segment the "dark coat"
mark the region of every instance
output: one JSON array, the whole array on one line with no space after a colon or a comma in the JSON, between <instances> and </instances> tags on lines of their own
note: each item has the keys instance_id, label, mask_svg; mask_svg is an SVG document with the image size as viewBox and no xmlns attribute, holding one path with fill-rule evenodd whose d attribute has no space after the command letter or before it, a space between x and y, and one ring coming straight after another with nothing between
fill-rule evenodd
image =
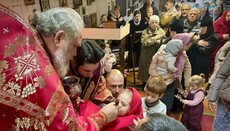
<instances>
[{"instance_id":1,"label":"dark coat","mask_svg":"<svg viewBox=\"0 0 230 131\"><path fill-rule=\"evenodd\" d=\"M145 3L140 10L141 14L141 19L145 19L146 16L147 18L147 14L146 10L147 4ZM158 15L159 17L159 11L157 7L153 5L155 4L153 3L152 2L153 15Z\"/></svg>"},{"instance_id":2,"label":"dark coat","mask_svg":"<svg viewBox=\"0 0 230 131\"><path fill-rule=\"evenodd\" d=\"M216 34L214 32L212 35L205 39L203 39L209 43L209 45L205 47L203 46L198 45L198 41L201 40L201 39L198 40L194 42L192 46L190 48L187 53L192 67L192 75L199 75L200 73L204 73L206 78L206 82L208 79L209 75L212 52L218 43L218 39Z\"/></svg>"}]
</instances>

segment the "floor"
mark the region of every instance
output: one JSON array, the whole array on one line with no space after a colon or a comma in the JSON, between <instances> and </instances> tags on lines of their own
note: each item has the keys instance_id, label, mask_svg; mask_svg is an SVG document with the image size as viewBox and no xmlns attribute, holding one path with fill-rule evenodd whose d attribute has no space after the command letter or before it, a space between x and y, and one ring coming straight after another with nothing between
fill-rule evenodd
<instances>
[{"instance_id":1,"label":"floor","mask_svg":"<svg viewBox=\"0 0 230 131\"><path fill-rule=\"evenodd\" d=\"M211 127L213 122L214 115L215 115L208 107L208 102L206 98L205 98L203 102L204 106L204 114L203 112L204 119L203 117L201 124L202 122L202 131L211 131ZM142 86L142 82L138 80L137 80L136 76L137 78L137 72L133 73L133 72L130 68L129 73L129 74L127 78L126 83L128 87L135 87L143 98L144 94L145 93L141 90ZM181 116L181 113L177 114L170 114L169 116L174 118L178 120L180 120ZM134 78L134 73L135 75L135 81Z\"/></svg>"}]
</instances>

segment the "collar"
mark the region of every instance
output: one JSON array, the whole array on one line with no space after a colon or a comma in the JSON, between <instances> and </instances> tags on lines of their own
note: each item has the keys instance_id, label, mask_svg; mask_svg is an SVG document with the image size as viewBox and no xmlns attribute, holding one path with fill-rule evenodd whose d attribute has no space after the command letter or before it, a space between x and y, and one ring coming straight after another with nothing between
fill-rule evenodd
<instances>
[{"instance_id":1,"label":"collar","mask_svg":"<svg viewBox=\"0 0 230 131\"><path fill-rule=\"evenodd\" d=\"M159 103L159 99L156 101L152 103L148 103L145 98L145 103L148 108L150 107L154 107L155 106Z\"/></svg>"}]
</instances>

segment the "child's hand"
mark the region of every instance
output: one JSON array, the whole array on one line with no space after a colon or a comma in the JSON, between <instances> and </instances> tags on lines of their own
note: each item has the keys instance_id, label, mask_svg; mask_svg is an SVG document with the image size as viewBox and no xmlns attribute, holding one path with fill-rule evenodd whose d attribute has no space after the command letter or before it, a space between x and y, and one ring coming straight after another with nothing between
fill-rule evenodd
<instances>
[{"instance_id":1,"label":"child's hand","mask_svg":"<svg viewBox=\"0 0 230 131\"><path fill-rule=\"evenodd\" d=\"M140 120L138 117L136 121L136 119L133 119L133 122L136 128L138 125L138 123Z\"/></svg>"},{"instance_id":2,"label":"child's hand","mask_svg":"<svg viewBox=\"0 0 230 131\"><path fill-rule=\"evenodd\" d=\"M188 93L187 89L186 91L185 89L183 95L185 97L187 97Z\"/></svg>"},{"instance_id":3,"label":"child's hand","mask_svg":"<svg viewBox=\"0 0 230 131\"><path fill-rule=\"evenodd\" d=\"M181 89L183 88L178 88L178 93L182 95L184 94L185 90Z\"/></svg>"},{"instance_id":4,"label":"child's hand","mask_svg":"<svg viewBox=\"0 0 230 131\"><path fill-rule=\"evenodd\" d=\"M180 100L182 99L181 95L178 94L174 96Z\"/></svg>"},{"instance_id":5,"label":"child's hand","mask_svg":"<svg viewBox=\"0 0 230 131\"><path fill-rule=\"evenodd\" d=\"M85 101L83 100L79 97L76 99L76 104L78 107L80 103Z\"/></svg>"}]
</instances>

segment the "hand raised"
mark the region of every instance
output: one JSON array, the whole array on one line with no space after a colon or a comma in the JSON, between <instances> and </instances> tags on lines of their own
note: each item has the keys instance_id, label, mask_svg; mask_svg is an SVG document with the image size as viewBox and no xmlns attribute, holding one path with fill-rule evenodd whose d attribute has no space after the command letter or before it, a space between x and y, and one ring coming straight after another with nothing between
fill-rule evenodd
<instances>
[{"instance_id":1,"label":"hand raised","mask_svg":"<svg viewBox=\"0 0 230 131\"><path fill-rule=\"evenodd\" d=\"M115 102L112 102L104 106L101 110L103 112L104 112L107 117L107 122L110 122L116 119L118 114L118 110L119 106L116 105Z\"/></svg>"}]
</instances>

